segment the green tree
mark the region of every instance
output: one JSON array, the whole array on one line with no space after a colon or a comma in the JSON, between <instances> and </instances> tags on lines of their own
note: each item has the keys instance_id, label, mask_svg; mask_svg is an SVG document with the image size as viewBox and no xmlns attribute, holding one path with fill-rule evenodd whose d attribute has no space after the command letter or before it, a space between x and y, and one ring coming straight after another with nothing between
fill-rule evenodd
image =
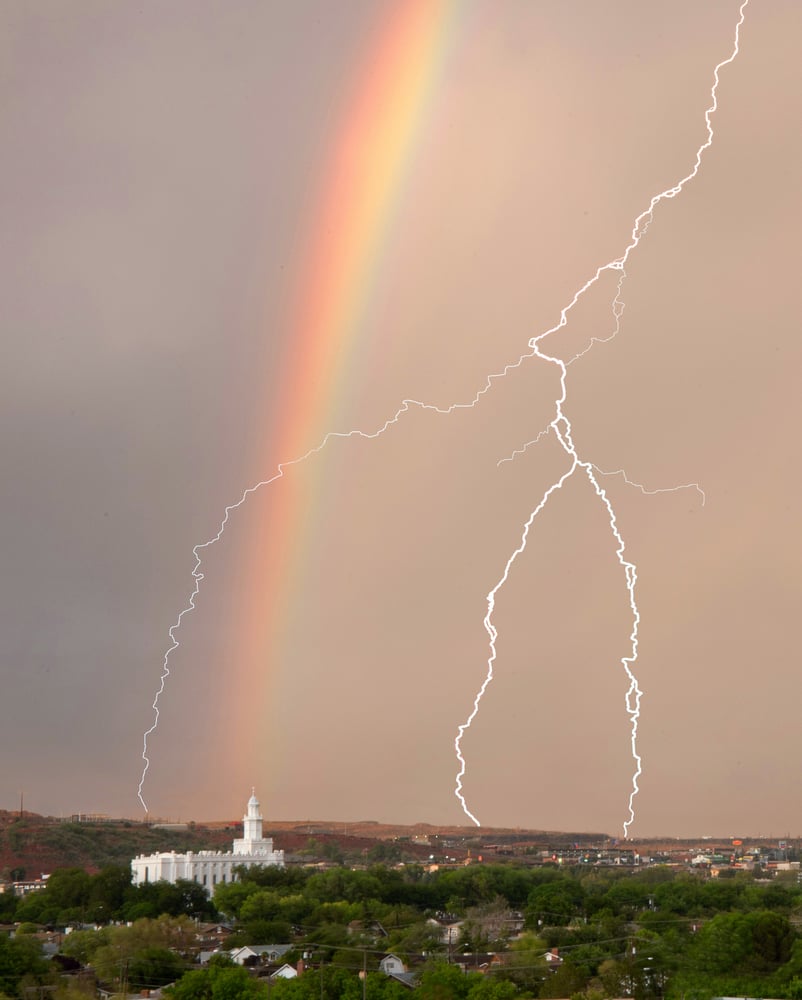
<instances>
[{"instance_id":1,"label":"green tree","mask_svg":"<svg viewBox=\"0 0 802 1000\"><path fill-rule=\"evenodd\" d=\"M136 921L130 926L117 926L106 928L97 935L99 939L94 948L90 941L81 941L78 946L83 952L90 951L92 963L100 979L111 981L120 981L124 972L144 954L148 954L153 950L167 950L187 960L192 951L195 939L195 928L193 922L186 916L175 918L165 916L155 920L144 918Z\"/></svg>"},{"instance_id":2,"label":"green tree","mask_svg":"<svg viewBox=\"0 0 802 1000\"><path fill-rule=\"evenodd\" d=\"M250 1000L267 996L267 987L256 980L244 968L211 965L207 969L189 971L174 985L165 990L165 996L180 1000Z\"/></svg>"},{"instance_id":3,"label":"green tree","mask_svg":"<svg viewBox=\"0 0 802 1000\"><path fill-rule=\"evenodd\" d=\"M307 883L307 894L323 902L354 902L379 898L381 893L381 884L377 878L368 872L338 868L328 871L313 874Z\"/></svg>"},{"instance_id":4,"label":"green tree","mask_svg":"<svg viewBox=\"0 0 802 1000\"><path fill-rule=\"evenodd\" d=\"M16 995L21 981L28 976L35 983L40 982L49 969L42 956L39 942L34 938L26 936L19 936L11 940L7 935L0 935L0 988L10 995Z\"/></svg>"},{"instance_id":5,"label":"green tree","mask_svg":"<svg viewBox=\"0 0 802 1000\"><path fill-rule=\"evenodd\" d=\"M244 922L256 920L277 920L281 914L282 897L277 891L268 889L261 889L246 898L241 904L239 918Z\"/></svg>"},{"instance_id":6,"label":"green tree","mask_svg":"<svg viewBox=\"0 0 802 1000\"><path fill-rule=\"evenodd\" d=\"M605 893L604 902L614 913L630 920L637 911L648 907L650 897L653 891L652 886L624 877L614 882Z\"/></svg>"},{"instance_id":7,"label":"green tree","mask_svg":"<svg viewBox=\"0 0 802 1000\"><path fill-rule=\"evenodd\" d=\"M287 922L281 921L257 920L242 923L230 937L228 941L228 946L233 948L248 944L256 944L285 943L289 942L292 936L292 928Z\"/></svg>"},{"instance_id":8,"label":"green tree","mask_svg":"<svg viewBox=\"0 0 802 1000\"><path fill-rule=\"evenodd\" d=\"M657 886L654 890L653 897L660 912L665 910L679 914L698 914L704 911L704 900L703 885L698 879L691 876L677 878L670 882Z\"/></svg>"},{"instance_id":9,"label":"green tree","mask_svg":"<svg viewBox=\"0 0 802 1000\"><path fill-rule=\"evenodd\" d=\"M152 987L162 987L177 980L186 971L186 963L174 952L164 947L146 947L136 952L127 964L127 980L129 985L136 989Z\"/></svg>"},{"instance_id":10,"label":"green tree","mask_svg":"<svg viewBox=\"0 0 802 1000\"><path fill-rule=\"evenodd\" d=\"M402 908L402 912L413 914L397 924L393 924L392 920L384 923L389 935L384 946L389 952L400 953L404 955L411 953L425 953L430 954L445 951L445 945L441 942L439 930L420 918L416 919L417 913L411 908Z\"/></svg>"},{"instance_id":11,"label":"green tree","mask_svg":"<svg viewBox=\"0 0 802 1000\"><path fill-rule=\"evenodd\" d=\"M322 995L328 1000L362 1000L362 981L353 971L327 966L319 970L309 970L299 978L278 980L270 987L270 1000L317 1000ZM409 1000L409 992L407 988L380 973L368 973L365 985L366 1000Z\"/></svg>"},{"instance_id":12,"label":"green tree","mask_svg":"<svg viewBox=\"0 0 802 1000\"><path fill-rule=\"evenodd\" d=\"M84 965L91 964L95 954L99 949L109 943L109 931L105 928L99 931L90 930L84 931L75 931L65 937L60 950L66 955L76 959Z\"/></svg>"},{"instance_id":13,"label":"green tree","mask_svg":"<svg viewBox=\"0 0 802 1000\"><path fill-rule=\"evenodd\" d=\"M162 915L175 916L185 915L197 917L214 917L214 906L207 896L203 887L192 881L179 880L174 884L165 881L149 882L132 888L124 908L123 916L130 921L148 917L156 918Z\"/></svg>"},{"instance_id":14,"label":"green tree","mask_svg":"<svg viewBox=\"0 0 802 1000\"><path fill-rule=\"evenodd\" d=\"M456 966L439 963L426 968L422 973L415 993L417 1000L466 1000L469 991L479 976L475 973L466 975Z\"/></svg>"},{"instance_id":15,"label":"green tree","mask_svg":"<svg viewBox=\"0 0 802 1000\"><path fill-rule=\"evenodd\" d=\"M503 968L497 975L511 982L518 988L536 995L545 978L550 974L545 959L546 946L544 941L530 932L526 932L512 943Z\"/></svg>"},{"instance_id":16,"label":"green tree","mask_svg":"<svg viewBox=\"0 0 802 1000\"><path fill-rule=\"evenodd\" d=\"M310 926L329 924L341 924L345 925L361 917L361 911L357 904L340 901L320 904L310 913L307 921Z\"/></svg>"},{"instance_id":17,"label":"green tree","mask_svg":"<svg viewBox=\"0 0 802 1000\"><path fill-rule=\"evenodd\" d=\"M557 998L568 997L578 993L584 989L588 982L588 978L581 969L573 965L569 961L565 961L556 971L548 974L542 984L539 991L539 998Z\"/></svg>"},{"instance_id":18,"label":"green tree","mask_svg":"<svg viewBox=\"0 0 802 1000\"><path fill-rule=\"evenodd\" d=\"M786 917L768 911L748 913L731 913L719 914L702 927L698 935L693 952L693 957L696 968L703 972L713 973L752 972L771 972L790 959L796 934Z\"/></svg>"},{"instance_id":19,"label":"green tree","mask_svg":"<svg viewBox=\"0 0 802 1000\"><path fill-rule=\"evenodd\" d=\"M745 889L743 881L733 880L711 879L700 886L701 901L706 913L714 913L736 909L739 905Z\"/></svg>"},{"instance_id":20,"label":"green tree","mask_svg":"<svg viewBox=\"0 0 802 1000\"><path fill-rule=\"evenodd\" d=\"M490 975L486 975L479 978L471 986L467 993L466 1000L510 1000L521 995L516 987L512 982L498 979Z\"/></svg>"},{"instance_id":21,"label":"green tree","mask_svg":"<svg viewBox=\"0 0 802 1000\"><path fill-rule=\"evenodd\" d=\"M623 997L632 995L633 983L630 966L626 962L619 959L608 959L599 966L598 977L605 997Z\"/></svg>"},{"instance_id":22,"label":"green tree","mask_svg":"<svg viewBox=\"0 0 802 1000\"><path fill-rule=\"evenodd\" d=\"M461 927L459 944L461 948L467 948L473 951L501 950L506 944L510 935L510 920L512 913L505 899L498 895L492 902L469 908Z\"/></svg>"},{"instance_id":23,"label":"green tree","mask_svg":"<svg viewBox=\"0 0 802 1000\"><path fill-rule=\"evenodd\" d=\"M317 904L302 893L285 891L280 903L280 918L292 924L301 924L306 923L308 917Z\"/></svg>"},{"instance_id":24,"label":"green tree","mask_svg":"<svg viewBox=\"0 0 802 1000\"><path fill-rule=\"evenodd\" d=\"M11 891L0 893L0 923L10 923L14 922L16 912L19 898Z\"/></svg>"},{"instance_id":25,"label":"green tree","mask_svg":"<svg viewBox=\"0 0 802 1000\"><path fill-rule=\"evenodd\" d=\"M49 877L45 891L46 897L49 905L58 910L65 910L69 909L84 910L89 902L91 891L91 877L83 868L64 868L55 870Z\"/></svg>"},{"instance_id":26,"label":"green tree","mask_svg":"<svg viewBox=\"0 0 802 1000\"><path fill-rule=\"evenodd\" d=\"M105 867L95 876L90 880L90 890L87 905L87 914L89 919L96 922L106 922L113 919L117 919L121 914L127 897L132 888L130 866L113 865Z\"/></svg>"},{"instance_id":27,"label":"green tree","mask_svg":"<svg viewBox=\"0 0 802 1000\"><path fill-rule=\"evenodd\" d=\"M58 911L51 903L46 890L33 892L22 898L19 902L16 909L16 920L21 922L42 923L55 922Z\"/></svg>"},{"instance_id":28,"label":"green tree","mask_svg":"<svg viewBox=\"0 0 802 1000\"><path fill-rule=\"evenodd\" d=\"M239 918L242 905L249 897L261 891L257 883L249 881L238 881L226 883L219 883L214 894L214 905L217 910L230 917Z\"/></svg>"},{"instance_id":29,"label":"green tree","mask_svg":"<svg viewBox=\"0 0 802 1000\"><path fill-rule=\"evenodd\" d=\"M535 888L529 894L526 914L527 926L533 929L539 926L565 925L583 910L584 894L581 884L569 877L563 877Z\"/></svg>"},{"instance_id":30,"label":"green tree","mask_svg":"<svg viewBox=\"0 0 802 1000\"><path fill-rule=\"evenodd\" d=\"M797 934L787 918L773 912L759 912L746 915L750 936L750 953L748 964L754 970L760 972L771 972L789 961Z\"/></svg>"},{"instance_id":31,"label":"green tree","mask_svg":"<svg viewBox=\"0 0 802 1000\"><path fill-rule=\"evenodd\" d=\"M308 869L293 866L284 868L273 866L256 865L249 867L239 865L234 867L234 875L238 881L256 885L263 888L276 888L289 892L302 891L312 874Z\"/></svg>"}]
</instances>

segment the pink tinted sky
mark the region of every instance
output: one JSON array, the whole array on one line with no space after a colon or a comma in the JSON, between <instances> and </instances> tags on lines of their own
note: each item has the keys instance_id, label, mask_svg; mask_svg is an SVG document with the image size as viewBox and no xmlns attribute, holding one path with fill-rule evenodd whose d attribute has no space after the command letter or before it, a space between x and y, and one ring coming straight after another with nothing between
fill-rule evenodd
<instances>
[{"instance_id":1,"label":"pink tinted sky","mask_svg":"<svg viewBox=\"0 0 802 1000\"><path fill-rule=\"evenodd\" d=\"M21 787L36 811L138 814L139 755L170 625L188 597L193 545L214 535L225 505L276 467L269 445L282 433L268 407L282 385L290 296L302 280L309 205L326 176L332 130L374 31L398 4L354 3L110 5L83 1L73 5L8 3L0 16L4 53L2 298L5 303L3 664L2 805L11 808ZM642 779L633 834L799 833L796 614L799 604L797 251L801 9L789 0L750 0L736 62L722 71L714 141L694 182L661 207L628 267L620 334L570 366L566 409L582 457L654 489L695 482L703 488L645 496L616 478L605 479L639 582ZM198 610L185 620L164 699L146 792L153 813L174 817L235 816L254 783L270 817L460 822L453 741L486 671L485 601L542 493L567 467L553 438L498 466L549 423L558 386L553 368L530 362L497 384L475 409L446 417L416 409L379 440L341 439L244 506L208 557ZM542 3L461 4L375 267L344 379L326 429L378 428L406 397L442 406L472 398L487 376L519 356L600 264L619 256L650 197L687 174L702 140L714 65L731 53L739 4ZM632 620L604 508L577 476L544 509L497 602L497 676L465 741L467 801L484 824L621 831L632 774L622 666ZM283 510L283 488L314 498L297 532L282 640L246 644L237 630L259 584L248 556ZM549 349L567 358L612 330L610 275L584 299Z\"/></svg>"}]
</instances>

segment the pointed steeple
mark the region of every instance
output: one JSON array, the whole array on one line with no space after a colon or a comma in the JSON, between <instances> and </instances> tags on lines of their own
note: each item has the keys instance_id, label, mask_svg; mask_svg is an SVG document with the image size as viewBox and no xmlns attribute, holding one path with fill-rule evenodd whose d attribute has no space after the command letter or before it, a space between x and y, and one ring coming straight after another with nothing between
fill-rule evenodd
<instances>
[{"instance_id":1,"label":"pointed steeple","mask_svg":"<svg viewBox=\"0 0 802 1000\"><path fill-rule=\"evenodd\" d=\"M260 810L260 804L255 794L255 788L253 788L251 796L247 804L247 811L243 818L243 841L247 844L254 844L262 841L263 837L262 816Z\"/></svg>"}]
</instances>

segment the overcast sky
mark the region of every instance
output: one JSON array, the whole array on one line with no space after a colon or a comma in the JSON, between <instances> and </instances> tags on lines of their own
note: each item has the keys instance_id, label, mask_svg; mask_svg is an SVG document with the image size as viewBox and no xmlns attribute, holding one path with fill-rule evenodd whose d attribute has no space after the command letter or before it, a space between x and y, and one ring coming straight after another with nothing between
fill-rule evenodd
<instances>
[{"instance_id":1,"label":"overcast sky","mask_svg":"<svg viewBox=\"0 0 802 1000\"><path fill-rule=\"evenodd\" d=\"M443 408L465 402L548 328L599 266L620 257L648 200L690 172L704 132L714 67L732 52L738 2L471 0L423 5L443 34L384 224L372 248L358 316L340 342L326 406L305 421L302 370L292 366L297 302L318 293L311 272L318 206L359 86L369 90L376 49L405 0L122 3L7 0L0 9L1 287L3 348L0 807L13 808L22 788L33 811L142 816L137 790L169 629L191 594L194 545L209 540L246 487L273 476L300 422L304 450L330 430L376 432L407 398ZM660 207L627 267L619 334L568 367L566 409L581 458L654 490L695 482L697 488L646 495L614 476L603 479L638 580L641 783L633 835L801 834L798 618L800 603L799 199L802 7L793 0L750 0L737 59L722 70L713 142L694 181ZM487 672L486 603L541 496L571 465L553 434L499 465L549 425L560 390L557 367L530 360L495 384L476 406L446 415L414 407L379 437L338 438L233 512L222 540L205 551L200 597L177 635L144 792L152 814L175 819L235 817L255 784L267 817L468 822L454 794L454 739ZM549 500L496 599L496 675L464 740L466 801L483 824L621 833L632 777L624 669L633 617L607 511L579 473ZM567 360L613 331L617 272L600 280L543 347Z\"/></svg>"}]
</instances>

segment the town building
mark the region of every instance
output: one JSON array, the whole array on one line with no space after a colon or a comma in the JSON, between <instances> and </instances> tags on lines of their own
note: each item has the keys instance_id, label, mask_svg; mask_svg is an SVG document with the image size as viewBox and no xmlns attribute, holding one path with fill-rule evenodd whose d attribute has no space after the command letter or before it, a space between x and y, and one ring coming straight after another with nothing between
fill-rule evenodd
<instances>
[{"instance_id":1,"label":"town building","mask_svg":"<svg viewBox=\"0 0 802 1000\"><path fill-rule=\"evenodd\" d=\"M163 880L172 883L182 880L192 881L204 887L208 895L212 895L217 884L236 881L235 867L270 866L285 867L284 850L274 850L272 838L264 838L260 805L254 791L247 805L247 811L243 818L243 837L233 841L233 852L198 851L180 854L173 851L139 856L132 861L133 881L135 885Z\"/></svg>"},{"instance_id":2,"label":"town building","mask_svg":"<svg viewBox=\"0 0 802 1000\"><path fill-rule=\"evenodd\" d=\"M42 873L41 878L37 878L0 884L0 894L10 891L16 896L24 896L30 893L42 890L47 887L48 874Z\"/></svg>"}]
</instances>

